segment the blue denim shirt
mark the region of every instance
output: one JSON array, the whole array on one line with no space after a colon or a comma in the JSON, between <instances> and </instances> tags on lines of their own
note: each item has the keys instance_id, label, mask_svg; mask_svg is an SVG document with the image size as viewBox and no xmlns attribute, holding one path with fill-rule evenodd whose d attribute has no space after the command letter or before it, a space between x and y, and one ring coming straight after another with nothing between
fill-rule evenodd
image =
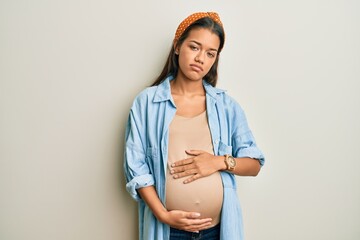
<instances>
[{"instance_id":1,"label":"blue denim shirt","mask_svg":"<svg viewBox=\"0 0 360 240\"><path fill-rule=\"evenodd\" d=\"M127 182L126 187L131 196L138 202L139 218L139 234L140 240L164 240L169 239L169 226L157 220L150 209L140 197L137 191L138 188L154 185L161 202L165 205L165 195L166 170L168 155L169 126L176 112L176 106L171 95L170 82L173 77L169 77L158 86L146 88L135 99L131 108L126 128L125 141L124 168ZM206 105L208 121L215 155L231 154L235 157L249 157L260 160L260 165L264 165L264 156L257 146L248 125L243 111L236 101L226 94L224 90L214 88L203 80L203 85L206 92ZM242 214L236 190L237 188L234 174L222 170L221 174L224 190L223 202L221 214L221 240L243 240Z\"/></svg>"}]
</instances>

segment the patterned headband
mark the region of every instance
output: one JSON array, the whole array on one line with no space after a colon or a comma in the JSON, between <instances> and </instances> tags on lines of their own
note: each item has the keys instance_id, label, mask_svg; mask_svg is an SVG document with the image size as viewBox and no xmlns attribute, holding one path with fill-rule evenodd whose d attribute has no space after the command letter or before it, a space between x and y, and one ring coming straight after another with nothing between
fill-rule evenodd
<instances>
[{"instance_id":1,"label":"patterned headband","mask_svg":"<svg viewBox=\"0 0 360 240\"><path fill-rule=\"evenodd\" d=\"M215 12L197 12L199 13L195 13L189 16L181 22L176 31L174 41L177 41L188 27L193 23L198 20L202 18L208 17L210 18L217 23L222 27L223 27L223 25L218 14Z\"/></svg>"}]
</instances>

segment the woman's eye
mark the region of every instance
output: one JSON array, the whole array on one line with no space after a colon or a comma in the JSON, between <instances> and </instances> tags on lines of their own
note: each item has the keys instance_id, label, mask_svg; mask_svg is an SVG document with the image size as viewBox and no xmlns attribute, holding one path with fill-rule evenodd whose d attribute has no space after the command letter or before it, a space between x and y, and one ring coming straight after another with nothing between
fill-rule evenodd
<instances>
[{"instance_id":1,"label":"woman's eye","mask_svg":"<svg viewBox=\"0 0 360 240\"><path fill-rule=\"evenodd\" d=\"M198 47L190 45L192 46L189 47L193 50L198 50Z\"/></svg>"},{"instance_id":2,"label":"woman's eye","mask_svg":"<svg viewBox=\"0 0 360 240\"><path fill-rule=\"evenodd\" d=\"M215 56L215 54L210 52L207 53L207 54L209 58L214 58Z\"/></svg>"}]
</instances>

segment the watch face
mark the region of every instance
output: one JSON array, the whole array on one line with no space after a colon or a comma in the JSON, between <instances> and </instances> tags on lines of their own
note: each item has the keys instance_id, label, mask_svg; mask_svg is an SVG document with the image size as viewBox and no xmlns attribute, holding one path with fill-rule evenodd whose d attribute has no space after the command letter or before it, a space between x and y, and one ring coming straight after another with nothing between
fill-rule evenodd
<instances>
[{"instance_id":1,"label":"watch face","mask_svg":"<svg viewBox=\"0 0 360 240\"><path fill-rule=\"evenodd\" d=\"M233 157L229 157L229 163L231 167L235 167L236 166L236 162L234 158Z\"/></svg>"},{"instance_id":2,"label":"watch face","mask_svg":"<svg viewBox=\"0 0 360 240\"><path fill-rule=\"evenodd\" d=\"M229 170L231 171L235 169L236 165L236 160L230 155L226 155L226 162L228 169Z\"/></svg>"}]
</instances>

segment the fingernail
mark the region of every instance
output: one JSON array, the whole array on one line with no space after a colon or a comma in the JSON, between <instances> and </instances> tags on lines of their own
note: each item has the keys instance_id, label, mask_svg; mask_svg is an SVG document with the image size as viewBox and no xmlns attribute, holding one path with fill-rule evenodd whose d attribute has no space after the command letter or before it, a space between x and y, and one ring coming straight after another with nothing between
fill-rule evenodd
<instances>
[{"instance_id":1,"label":"fingernail","mask_svg":"<svg viewBox=\"0 0 360 240\"><path fill-rule=\"evenodd\" d=\"M174 172L174 170L171 170L170 173L173 174Z\"/></svg>"},{"instance_id":2,"label":"fingernail","mask_svg":"<svg viewBox=\"0 0 360 240\"><path fill-rule=\"evenodd\" d=\"M175 180L177 177L178 179L178 175L174 175Z\"/></svg>"},{"instance_id":3,"label":"fingernail","mask_svg":"<svg viewBox=\"0 0 360 240\"><path fill-rule=\"evenodd\" d=\"M171 163L171 167L175 167L175 166L174 162L172 165Z\"/></svg>"}]
</instances>

